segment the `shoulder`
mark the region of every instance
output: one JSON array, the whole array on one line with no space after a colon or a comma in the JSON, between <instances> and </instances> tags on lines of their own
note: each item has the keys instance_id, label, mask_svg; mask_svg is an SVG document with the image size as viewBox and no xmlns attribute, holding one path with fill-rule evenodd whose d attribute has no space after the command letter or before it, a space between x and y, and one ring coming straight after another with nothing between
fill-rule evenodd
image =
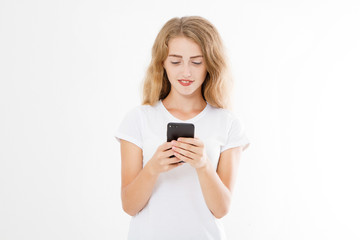
<instances>
[{"instance_id":1,"label":"shoulder","mask_svg":"<svg viewBox=\"0 0 360 240\"><path fill-rule=\"evenodd\" d=\"M210 105L209 112L209 119L211 119L212 126L213 125L219 126L218 127L218 129L223 131L228 134L230 134L234 132L242 133L245 129L245 125L241 117L236 113L228 109L221 108L217 108Z\"/></svg>"},{"instance_id":2,"label":"shoulder","mask_svg":"<svg viewBox=\"0 0 360 240\"><path fill-rule=\"evenodd\" d=\"M144 119L151 118L157 114L159 106L157 104L153 105L138 105L129 109L125 114L123 119L127 119L129 121L140 122Z\"/></svg>"},{"instance_id":3,"label":"shoulder","mask_svg":"<svg viewBox=\"0 0 360 240\"><path fill-rule=\"evenodd\" d=\"M244 146L243 151L247 148L249 144L249 140L245 132L245 127L244 123L241 118L236 113L232 111L227 109L211 107L212 117L218 120L214 124L219 131L222 131L222 134L225 134L225 143L221 148L221 153L228 149L233 148L240 146Z\"/></svg>"},{"instance_id":4,"label":"shoulder","mask_svg":"<svg viewBox=\"0 0 360 240\"><path fill-rule=\"evenodd\" d=\"M158 104L154 104L156 105L139 105L132 108L128 111L127 115L134 116L138 116L147 115L152 113L156 111L158 107Z\"/></svg>"},{"instance_id":5,"label":"shoulder","mask_svg":"<svg viewBox=\"0 0 360 240\"><path fill-rule=\"evenodd\" d=\"M227 109L215 107L209 104L209 114L214 118L218 118L222 120L222 121L226 121L231 122L238 119L238 118L235 113Z\"/></svg>"}]
</instances>

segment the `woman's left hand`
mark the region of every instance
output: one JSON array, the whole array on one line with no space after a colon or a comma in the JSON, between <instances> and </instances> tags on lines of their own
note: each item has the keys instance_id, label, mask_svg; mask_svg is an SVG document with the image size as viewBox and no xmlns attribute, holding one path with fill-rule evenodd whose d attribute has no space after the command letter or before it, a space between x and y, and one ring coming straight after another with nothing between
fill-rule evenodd
<instances>
[{"instance_id":1,"label":"woman's left hand","mask_svg":"<svg viewBox=\"0 0 360 240\"><path fill-rule=\"evenodd\" d=\"M196 169L202 168L202 167L206 166L208 160L206 155L204 143L199 139L197 138L178 138L177 142L174 140L171 142L173 147L172 148L175 153L175 156L182 161L183 161L190 164L190 165Z\"/></svg>"}]
</instances>

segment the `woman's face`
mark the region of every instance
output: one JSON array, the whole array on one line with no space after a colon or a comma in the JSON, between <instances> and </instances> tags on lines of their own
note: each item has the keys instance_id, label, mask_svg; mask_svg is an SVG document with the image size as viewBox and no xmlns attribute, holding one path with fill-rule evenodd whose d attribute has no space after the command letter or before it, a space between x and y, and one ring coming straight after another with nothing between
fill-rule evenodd
<instances>
[{"instance_id":1,"label":"woman's face","mask_svg":"<svg viewBox=\"0 0 360 240\"><path fill-rule=\"evenodd\" d=\"M201 94L201 86L205 79L207 72L201 49L199 45L192 40L188 38L184 37L177 37L170 39L168 43L169 53L167 58L164 62L164 66L169 80L171 84L171 90L181 95L192 96L197 94Z\"/></svg>"}]
</instances>

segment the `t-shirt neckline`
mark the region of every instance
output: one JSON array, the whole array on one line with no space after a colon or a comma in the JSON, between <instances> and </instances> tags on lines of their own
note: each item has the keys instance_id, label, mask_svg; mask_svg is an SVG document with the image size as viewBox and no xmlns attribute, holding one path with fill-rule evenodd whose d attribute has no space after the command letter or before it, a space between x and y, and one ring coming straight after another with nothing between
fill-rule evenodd
<instances>
[{"instance_id":1,"label":"t-shirt neckline","mask_svg":"<svg viewBox=\"0 0 360 240\"><path fill-rule=\"evenodd\" d=\"M206 105L205 107L202 111L192 118L191 119L183 120L177 118L170 113L163 104L162 100L159 100L159 104L161 108L169 118L173 121L188 123L193 123L197 121L199 119L204 115L205 115L209 108L209 105L206 101Z\"/></svg>"}]
</instances>

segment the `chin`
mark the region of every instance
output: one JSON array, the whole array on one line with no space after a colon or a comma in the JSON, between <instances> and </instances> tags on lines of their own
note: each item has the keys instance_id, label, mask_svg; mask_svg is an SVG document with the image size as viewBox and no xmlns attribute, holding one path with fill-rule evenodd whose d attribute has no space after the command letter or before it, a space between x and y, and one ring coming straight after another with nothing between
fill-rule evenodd
<instances>
[{"instance_id":1,"label":"chin","mask_svg":"<svg viewBox=\"0 0 360 240\"><path fill-rule=\"evenodd\" d=\"M190 96L194 96L196 92L197 91L185 91L187 92L181 91L183 92L179 91L180 95L190 97Z\"/></svg>"},{"instance_id":2,"label":"chin","mask_svg":"<svg viewBox=\"0 0 360 240\"><path fill-rule=\"evenodd\" d=\"M200 87L194 86L189 86L189 88L188 89L184 89L184 87L182 86L177 87L179 86L175 87L173 87L176 92L182 96L192 96L196 95L199 90L201 95L201 91Z\"/></svg>"}]
</instances>

